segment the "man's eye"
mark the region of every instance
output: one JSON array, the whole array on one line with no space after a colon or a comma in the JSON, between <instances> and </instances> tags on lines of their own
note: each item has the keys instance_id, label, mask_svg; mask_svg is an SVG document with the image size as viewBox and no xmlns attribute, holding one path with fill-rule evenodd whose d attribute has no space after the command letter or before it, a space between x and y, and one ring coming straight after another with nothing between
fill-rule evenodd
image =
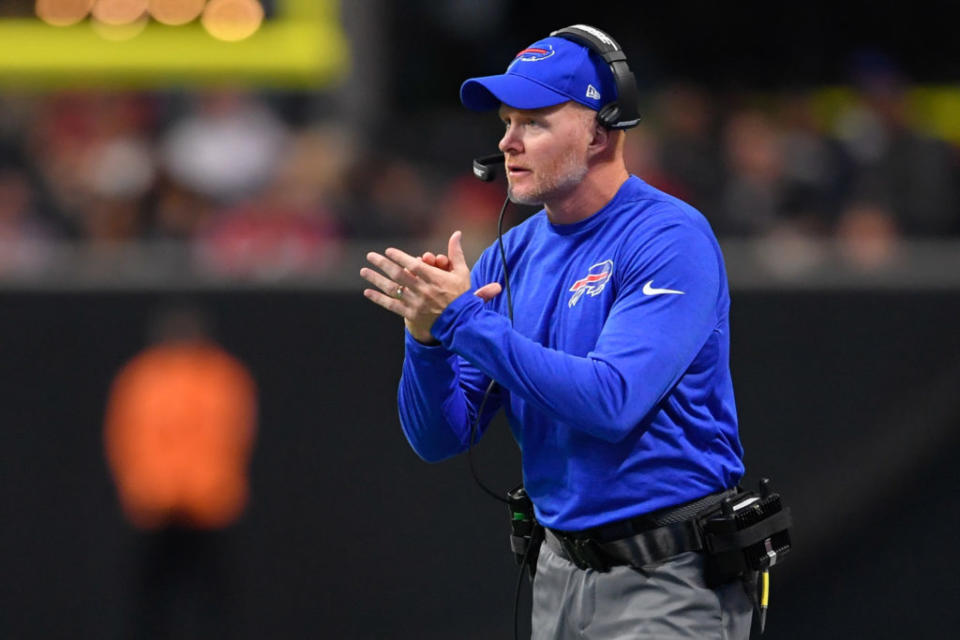
<instances>
[{"instance_id":1,"label":"man's eye","mask_svg":"<svg viewBox=\"0 0 960 640\"><path fill-rule=\"evenodd\" d=\"M543 124L538 120L525 120L515 123L519 126L530 127L539 127ZM507 121L503 121L503 125L505 130L509 130L511 126L511 122Z\"/></svg>"}]
</instances>

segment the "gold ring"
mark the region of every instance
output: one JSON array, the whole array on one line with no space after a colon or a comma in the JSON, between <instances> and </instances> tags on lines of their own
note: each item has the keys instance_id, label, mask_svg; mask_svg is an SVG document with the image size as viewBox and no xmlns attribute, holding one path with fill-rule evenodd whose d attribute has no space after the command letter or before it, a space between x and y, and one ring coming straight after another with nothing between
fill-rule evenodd
<instances>
[{"instance_id":1,"label":"gold ring","mask_svg":"<svg viewBox=\"0 0 960 640\"><path fill-rule=\"evenodd\" d=\"M403 286L399 286L396 291L395 295L397 299L401 299L403 296L405 287Z\"/></svg>"}]
</instances>

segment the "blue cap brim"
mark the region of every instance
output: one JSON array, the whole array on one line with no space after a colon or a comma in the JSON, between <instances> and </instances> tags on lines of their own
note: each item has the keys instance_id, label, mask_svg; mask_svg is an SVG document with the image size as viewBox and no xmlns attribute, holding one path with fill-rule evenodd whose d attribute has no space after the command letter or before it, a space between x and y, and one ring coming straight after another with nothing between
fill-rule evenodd
<instances>
[{"instance_id":1,"label":"blue cap brim","mask_svg":"<svg viewBox=\"0 0 960 640\"><path fill-rule=\"evenodd\" d=\"M570 97L541 85L537 82L516 74L507 74L473 78L464 81L460 89L460 99L464 106L474 111L485 111L498 108L501 103L517 109L535 109L552 106L572 100Z\"/></svg>"}]
</instances>

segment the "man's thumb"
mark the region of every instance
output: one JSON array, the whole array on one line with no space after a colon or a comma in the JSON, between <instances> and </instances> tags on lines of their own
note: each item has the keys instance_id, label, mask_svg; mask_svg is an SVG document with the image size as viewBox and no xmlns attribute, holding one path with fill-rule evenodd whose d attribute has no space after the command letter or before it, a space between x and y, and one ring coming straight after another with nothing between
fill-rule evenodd
<instances>
[{"instance_id":1,"label":"man's thumb","mask_svg":"<svg viewBox=\"0 0 960 640\"><path fill-rule=\"evenodd\" d=\"M473 294L484 300L485 302L491 300L502 292L501 284L494 282L483 286L476 290Z\"/></svg>"},{"instance_id":2,"label":"man's thumb","mask_svg":"<svg viewBox=\"0 0 960 640\"><path fill-rule=\"evenodd\" d=\"M458 230L452 234L448 243L448 255L454 269L461 267L466 267L466 259L462 248L461 239L462 233Z\"/></svg>"}]
</instances>

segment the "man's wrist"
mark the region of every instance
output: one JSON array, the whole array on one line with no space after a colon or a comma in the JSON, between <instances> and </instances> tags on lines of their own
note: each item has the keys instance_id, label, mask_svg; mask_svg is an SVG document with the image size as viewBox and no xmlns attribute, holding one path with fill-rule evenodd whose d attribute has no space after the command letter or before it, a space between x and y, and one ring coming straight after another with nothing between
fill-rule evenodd
<instances>
[{"instance_id":1,"label":"man's wrist","mask_svg":"<svg viewBox=\"0 0 960 640\"><path fill-rule=\"evenodd\" d=\"M441 343L428 331L424 332L420 330L414 330L407 322L406 327L407 331L415 341L425 346L436 346Z\"/></svg>"},{"instance_id":2,"label":"man's wrist","mask_svg":"<svg viewBox=\"0 0 960 640\"><path fill-rule=\"evenodd\" d=\"M439 346L440 342L431 336L426 340L411 333L411 337L419 343L425 346Z\"/></svg>"}]
</instances>

